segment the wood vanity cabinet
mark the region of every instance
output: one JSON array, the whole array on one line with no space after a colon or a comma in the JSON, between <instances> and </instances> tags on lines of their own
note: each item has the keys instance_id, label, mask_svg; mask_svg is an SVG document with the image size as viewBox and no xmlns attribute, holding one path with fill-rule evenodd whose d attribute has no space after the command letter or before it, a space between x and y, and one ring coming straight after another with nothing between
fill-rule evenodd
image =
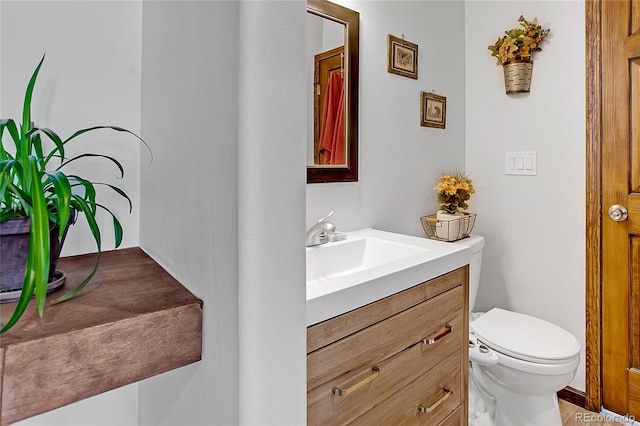
<instances>
[{"instance_id":1,"label":"wood vanity cabinet","mask_svg":"<svg viewBox=\"0 0 640 426\"><path fill-rule=\"evenodd\" d=\"M307 332L307 421L308 425L463 425L467 425L468 365L468 267L466 266L357 309L308 327Z\"/></svg>"}]
</instances>

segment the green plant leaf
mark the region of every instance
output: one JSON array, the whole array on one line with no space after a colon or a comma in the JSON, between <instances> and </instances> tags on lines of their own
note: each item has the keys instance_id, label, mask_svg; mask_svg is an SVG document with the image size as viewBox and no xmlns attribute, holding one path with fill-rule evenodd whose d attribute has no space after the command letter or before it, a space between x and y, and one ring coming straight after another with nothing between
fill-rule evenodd
<instances>
[{"instance_id":1,"label":"green plant leaf","mask_svg":"<svg viewBox=\"0 0 640 426\"><path fill-rule=\"evenodd\" d=\"M84 187L84 193L80 197L86 201L87 207L92 214L95 215L96 211L95 207L96 195L94 184L90 181L79 176L75 175L69 175L68 178L72 180L72 188L80 186Z\"/></svg>"},{"instance_id":2,"label":"green plant leaf","mask_svg":"<svg viewBox=\"0 0 640 426\"><path fill-rule=\"evenodd\" d=\"M83 198L75 194L72 195L73 200L73 204L76 209L85 213L84 215L96 242L98 254L94 267L90 274L77 286L73 289L65 294L53 300L51 304L56 304L70 299L83 289L91 280L97 271L101 256L101 240L100 231L95 219L95 214L92 212L96 209L94 205L92 209Z\"/></svg>"},{"instance_id":3,"label":"green plant leaf","mask_svg":"<svg viewBox=\"0 0 640 426\"><path fill-rule=\"evenodd\" d=\"M70 291L59 297L52 300L51 304L57 304L65 301L73 297L81 291L91 280L95 275L98 269L101 257L100 251L97 256L96 261L93 268L91 272L80 284Z\"/></svg>"},{"instance_id":4,"label":"green plant leaf","mask_svg":"<svg viewBox=\"0 0 640 426\"><path fill-rule=\"evenodd\" d=\"M20 135L16 124L14 120L10 119L0 119L0 142L1 142L4 132L5 128L7 129L16 147L16 152L19 152L19 147ZM8 155L5 150L3 145L0 143L0 160L7 159Z\"/></svg>"},{"instance_id":5,"label":"green plant leaf","mask_svg":"<svg viewBox=\"0 0 640 426\"><path fill-rule=\"evenodd\" d=\"M58 241L62 239L70 217L71 186L66 176L61 171L55 171L53 172L46 172L48 180L54 185L56 196L57 223L59 227Z\"/></svg>"},{"instance_id":6,"label":"green plant leaf","mask_svg":"<svg viewBox=\"0 0 640 426\"><path fill-rule=\"evenodd\" d=\"M19 217L22 217L22 215L14 211L3 211L1 212L0 213L0 222L4 222L11 219Z\"/></svg>"},{"instance_id":7,"label":"green plant leaf","mask_svg":"<svg viewBox=\"0 0 640 426\"><path fill-rule=\"evenodd\" d=\"M101 129L110 129L119 132L123 132L129 134L133 136L145 145L152 155L150 148L146 142L139 136L133 132L127 129L118 126L104 125L100 126L95 126L88 128L82 129L75 132L72 136L68 138L65 142L66 143L76 137L88 132Z\"/></svg>"},{"instance_id":8,"label":"green plant leaf","mask_svg":"<svg viewBox=\"0 0 640 426\"><path fill-rule=\"evenodd\" d=\"M141 142L143 143L150 153L152 161L153 159L153 154L147 142L135 133L127 129L118 126L102 125L97 126L93 126L88 128L81 129L77 131L69 137L62 142L64 146L65 145L74 139L86 133L98 130L104 129L108 129L129 134L133 136ZM50 157L58 154L59 149L57 148L50 153Z\"/></svg>"},{"instance_id":9,"label":"green plant leaf","mask_svg":"<svg viewBox=\"0 0 640 426\"><path fill-rule=\"evenodd\" d=\"M28 280L26 275L23 285L23 288L13 313L8 322L2 326L0 330L0 334L3 333L9 329L20 319L29 303L34 293L35 287L35 282L30 275Z\"/></svg>"},{"instance_id":10,"label":"green plant leaf","mask_svg":"<svg viewBox=\"0 0 640 426\"><path fill-rule=\"evenodd\" d=\"M17 162L14 160L10 160L6 159L0 161L0 202L2 202L4 208L4 204L8 204L5 193L7 189L8 185L11 181L11 176L10 172L13 167Z\"/></svg>"},{"instance_id":11,"label":"green plant leaf","mask_svg":"<svg viewBox=\"0 0 640 426\"><path fill-rule=\"evenodd\" d=\"M44 160L44 165L46 165L54 155L54 151L61 158L61 163L64 158L65 154L64 145L62 139L58 136L56 132L48 128L39 128L35 127L30 131L43 133L56 145L56 149L51 151ZM45 157L42 154L41 157Z\"/></svg>"},{"instance_id":12,"label":"green plant leaf","mask_svg":"<svg viewBox=\"0 0 640 426\"><path fill-rule=\"evenodd\" d=\"M0 333L9 329L18 321L25 311L34 292L36 293L36 302L39 315L43 316L49 268L49 255L50 251L49 238L48 215L46 207L46 201L44 197L43 184L39 179L38 168L38 159L29 155L27 167L31 169L30 176L34 179L31 183L32 193L32 206L30 215L30 237L23 289L12 315L7 323L0 329Z\"/></svg>"},{"instance_id":13,"label":"green plant leaf","mask_svg":"<svg viewBox=\"0 0 640 426\"><path fill-rule=\"evenodd\" d=\"M45 58L45 55L43 55L39 63L33 73L28 84L25 95L23 107L22 128L22 132L21 136L24 137L26 136L30 129L31 123L31 103L33 92L38 74L41 67Z\"/></svg>"},{"instance_id":14,"label":"green plant leaf","mask_svg":"<svg viewBox=\"0 0 640 426\"><path fill-rule=\"evenodd\" d=\"M29 215L31 211L31 203L32 205L31 197L24 191L20 188L16 186L12 182L7 185L8 192L15 197L16 202L19 204L20 209L24 210L25 214ZM15 165L16 169L21 165L18 161Z\"/></svg>"},{"instance_id":15,"label":"green plant leaf","mask_svg":"<svg viewBox=\"0 0 640 426\"><path fill-rule=\"evenodd\" d=\"M37 158L38 158L40 162L44 157L42 146L42 143L40 135L36 133L30 132L29 136L31 140L32 148L32 153L35 153L36 157Z\"/></svg>"},{"instance_id":16,"label":"green plant leaf","mask_svg":"<svg viewBox=\"0 0 640 426\"><path fill-rule=\"evenodd\" d=\"M120 222L112 211L104 205L96 203L96 206L101 208L111 215L113 222L114 233L115 243L115 248L119 247L122 241L123 235L123 229Z\"/></svg>"},{"instance_id":17,"label":"green plant leaf","mask_svg":"<svg viewBox=\"0 0 640 426\"><path fill-rule=\"evenodd\" d=\"M115 248L117 248L121 245L123 237L123 229L120 222L119 221L115 215L112 215L113 221L114 232L115 244Z\"/></svg>"},{"instance_id":18,"label":"green plant leaf","mask_svg":"<svg viewBox=\"0 0 640 426\"><path fill-rule=\"evenodd\" d=\"M117 193L128 201L129 207L129 214L130 212L131 214L133 205L131 200L127 194L124 191L117 187L113 185L105 183L99 182L93 182L93 185L100 185L107 186L115 192Z\"/></svg>"},{"instance_id":19,"label":"green plant leaf","mask_svg":"<svg viewBox=\"0 0 640 426\"><path fill-rule=\"evenodd\" d=\"M38 159L30 155L29 160L29 165L33 179L32 186L32 210L30 216L30 230L29 253L27 261L27 269L33 276L35 281L36 303L39 315L43 316L48 279L50 258L49 220L42 182L39 178L38 167Z\"/></svg>"},{"instance_id":20,"label":"green plant leaf","mask_svg":"<svg viewBox=\"0 0 640 426\"><path fill-rule=\"evenodd\" d=\"M58 170L70 163L79 159L89 157L93 157L104 158L109 160L115 164L118 168L120 173L119 178L122 178L124 175L124 169L120 162L114 158L110 156L101 154L87 153L79 155L68 160L62 163L57 169Z\"/></svg>"},{"instance_id":21,"label":"green plant leaf","mask_svg":"<svg viewBox=\"0 0 640 426\"><path fill-rule=\"evenodd\" d=\"M91 203L87 203L85 199L75 194L72 194L73 205L75 206L77 210L83 212L95 241L97 247L97 251L101 253L101 237L100 230L95 219L95 213L96 209L95 202Z\"/></svg>"}]
</instances>

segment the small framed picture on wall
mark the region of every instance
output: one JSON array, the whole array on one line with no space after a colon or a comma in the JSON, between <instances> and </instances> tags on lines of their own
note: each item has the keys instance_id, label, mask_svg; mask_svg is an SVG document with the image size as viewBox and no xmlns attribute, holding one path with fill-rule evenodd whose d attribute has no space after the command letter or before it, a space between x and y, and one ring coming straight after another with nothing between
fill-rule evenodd
<instances>
[{"instance_id":1,"label":"small framed picture on wall","mask_svg":"<svg viewBox=\"0 0 640 426\"><path fill-rule=\"evenodd\" d=\"M388 33L388 72L415 79L418 79L418 45L407 41L403 38L398 38Z\"/></svg>"},{"instance_id":2,"label":"small framed picture on wall","mask_svg":"<svg viewBox=\"0 0 640 426\"><path fill-rule=\"evenodd\" d=\"M431 127L444 129L446 124L446 97L426 92L421 92L421 116L420 125L426 127Z\"/></svg>"}]
</instances>

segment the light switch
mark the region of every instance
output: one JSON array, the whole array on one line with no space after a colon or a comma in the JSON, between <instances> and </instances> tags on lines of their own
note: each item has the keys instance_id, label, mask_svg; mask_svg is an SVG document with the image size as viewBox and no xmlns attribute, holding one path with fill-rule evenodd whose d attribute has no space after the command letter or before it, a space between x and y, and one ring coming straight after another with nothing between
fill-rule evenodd
<instances>
[{"instance_id":1,"label":"light switch","mask_svg":"<svg viewBox=\"0 0 640 426\"><path fill-rule=\"evenodd\" d=\"M533 168L533 161L531 157L530 156L526 156L524 159L524 169L527 170L532 170Z\"/></svg>"},{"instance_id":2,"label":"light switch","mask_svg":"<svg viewBox=\"0 0 640 426\"><path fill-rule=\"evenodd\" d=\"M537 175L537 152L533 151L528 151L524 152L505 152L505 175Z\"/></svg>"}]
</instances>

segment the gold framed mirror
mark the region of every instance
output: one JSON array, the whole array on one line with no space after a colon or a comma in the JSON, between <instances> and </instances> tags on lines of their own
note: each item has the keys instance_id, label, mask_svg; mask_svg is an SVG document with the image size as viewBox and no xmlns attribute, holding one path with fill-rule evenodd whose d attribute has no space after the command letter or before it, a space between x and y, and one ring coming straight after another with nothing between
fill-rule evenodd
<instances>
[{"instance_id":1,"label":"gold framed mirror","mask_svg":"<svg viewBox=\"0 0 640 426\"><path fill-rule=\"evenodd\" d=\"M323 0L307 0L308 24L307 56L308 66L313 68L313 80L310 89L313 95L313 107L309 101L309 115L313 114L313 134L308 136L307 147L307 183L353 182L358 180L358 73L359 51L359 13L345 7ZM322 40L314 44L313 39ZM313 28L318 28L314 34Z\"/></svg>"}]
</instances>

